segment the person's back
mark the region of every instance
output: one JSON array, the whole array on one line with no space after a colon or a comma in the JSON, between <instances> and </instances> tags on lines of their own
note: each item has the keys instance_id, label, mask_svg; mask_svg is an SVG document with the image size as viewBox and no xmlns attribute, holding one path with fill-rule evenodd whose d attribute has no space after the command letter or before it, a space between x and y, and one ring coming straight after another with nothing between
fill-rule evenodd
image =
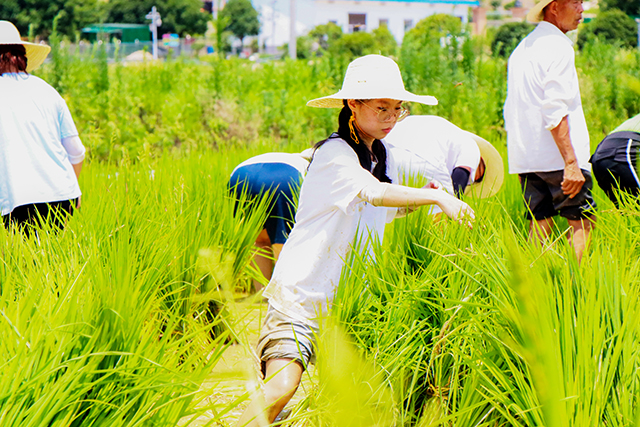
<instances>
[{"instance_id":1,"label":"person's back","mask_svg":"<svg viewBox=\"0 0 640 427\"><path fill-rule=\"evenodd\" d=\"M454 184L452 180L452 174L455 169L462 166L469 169L470 177L474 177L480 161L480 151L474 140L465 132L454 124L439 116L422 115L411 116L395 126L394 130L384 139L390 146L391 151L402 173L409 176L420 175L440 183L449 194L454 194Z\"/></svg>"},{"instance_id":2,"label":"person's back","mask_svg":"<svg viewBox=\"0 0 640 427\"><path fill-rule=\"evenodd\" d=\"M40 78L23 73L5 73L0 78L0 92L2 99L0 103L0 150L3 154L0 175L4 184L0 187L0 199L2 203L2 214L6 215L16 207L29 203L38 203L72 199L80 196L79 186L67 153L60 140L78 134L73 122L65 119L70 117L66 103L54 89Z\"/></svg>"},{"instance_id":3,"label":"person's back","mask_svg":"<svg viewBox=\"0 0 640 427\"><path fill-rule=\"evenodd\" d=\"M621 198L618 190L632 196L635 201L640 193L640 180L638 168L638 163L640 147L640 113L622 123L600 142L590 160L593 166L593 172L598 184L613 203L618 207Z\"/></svg>"}]
</instances>

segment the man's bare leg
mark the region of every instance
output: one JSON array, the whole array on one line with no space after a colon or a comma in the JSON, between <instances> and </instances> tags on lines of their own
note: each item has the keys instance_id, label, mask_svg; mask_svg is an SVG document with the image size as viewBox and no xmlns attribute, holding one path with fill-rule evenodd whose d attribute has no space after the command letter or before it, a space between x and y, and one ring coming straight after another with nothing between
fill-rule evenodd
<instances>
[{"instance_id":1,"label":"man's bare leg","mask_svg":"<svg viewBox=\"0 0 640 427\"><path fill-rule=\"evenodd\" d=\"M574 248L578 263L580 263L585 249L588 244L591 231L595 225L596 218L593 215L588 218L577 220L567 220L572 229L569 238L569 242Z\"/></svg>"},{"instance_id":2,"label":"man's bare leg","mask_svg":"<svg viewBox=\"0 0 640 427\"><path fill-rule=\"evenodd\" d=\"M265 384L264 391L264 395L259 395L252 400L249 405L236 424L237 427L265 427L271 424L293 396L295 393L300 383L303 371L302 366L297 362L290 359L272 359L266 362L266 377L268 380Z\"/></svg>"},{"instance_id":3,"label":"man's bare leg","mask_svg":"<svg viewBox=\"0 0 640 427\"><path fill-rule=\"evenodd\" d=\"M535 241L543 245L549 235L550 235L553 223L553 218L547 218L542 220L532 220L530 224L529 241Z\"/></svg>"}]
</instances>

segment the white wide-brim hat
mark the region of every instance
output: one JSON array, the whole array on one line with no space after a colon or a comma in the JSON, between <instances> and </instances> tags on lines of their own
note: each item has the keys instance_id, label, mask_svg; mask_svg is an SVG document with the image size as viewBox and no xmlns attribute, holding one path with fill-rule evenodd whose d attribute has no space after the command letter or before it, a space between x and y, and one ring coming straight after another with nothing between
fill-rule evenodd
<instances>
[{"instance_id":1,"label":"white wide-brim hat","mask_svg":"<svg viewBox=\"0 0 640 427\"><path fill-rule=\"evenodd\" d=\"M479 198L486 198L495 195L500 189L504 180L504 164L501 156L492 144L477 135L467 131L462 131L468 136L472 138L478 146L481 156L485 163L485 172L484 177L481 182L473 183L465 188L465 196L469 196Z\"/></svg>"},{"instance_id":2,"label":"white wide-brim hat","mask_svg":"<svg viewBox=\"0 0 640 427\"><path fill-rule=\"evenodd\" d=\"M543 21L544 17L543 12L544 8L554 0L541 0L533 6L528 12L526 17L526 21L533 23L537 23Z\"/></svg>"},{"instance_id":3,"label":"white wide-brim hat","mask_svg":"<svg viewBox=\"0 0 640 427\"><path fill-rule=\"evenodd\" d=\"M402 78L398 65L392 59L379 55L368 55L356 59L350 63L347 69L341 90L335 94L311 100L307 102L306 106L324 108L342 108L344 99L390 99L402 101L416 102L428 105L438 105L436 97L416 95L406 90Z\"/></svg>"},{"instance_id":4,"label":"white wide-brim hat","mask_svg":"<svg viewBox=\"0 0 640 427\"><path fill-rule=\"evenodd\" d=\"M26 71L30 72L38 68L43 63L51 49L49 46L22 41L18 30L12 22L0 20L0 45L23 45L26 51L27 65Z\"/></svg>"}]
</instances>

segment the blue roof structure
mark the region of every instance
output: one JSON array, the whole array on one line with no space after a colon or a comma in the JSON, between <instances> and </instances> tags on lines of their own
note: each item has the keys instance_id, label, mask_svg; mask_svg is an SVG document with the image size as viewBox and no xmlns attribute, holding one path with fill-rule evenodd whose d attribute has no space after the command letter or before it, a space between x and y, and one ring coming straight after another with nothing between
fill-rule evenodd
<instances>
[{"instance_id":1,"label":"blue roof structure","mask_svg":"<svg viewBox=\"0 0 640 427\"><path fill-rule=\"evenodd\" d=\"M374 1L378 2L385 1L399 2L410 3L423 3L446 4L461 5L476 6L480 6L480 2L477 0L355 0L358 1L364 1L362 2Z\"/></svg>"}]
</instances>

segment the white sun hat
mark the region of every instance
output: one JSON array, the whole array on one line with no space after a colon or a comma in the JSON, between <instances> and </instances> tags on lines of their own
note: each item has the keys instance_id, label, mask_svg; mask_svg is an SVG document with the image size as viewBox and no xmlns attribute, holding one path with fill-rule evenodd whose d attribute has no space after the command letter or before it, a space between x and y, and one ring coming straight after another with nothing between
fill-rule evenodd
<instances>
[{"instance_id":1,"label":"white sun hat","mask_svg":"<svg viewBox=\"0 0 640 427\"><path fill-rule=\"evenodd\" d=\"M26 51L27 65L26 72L31 72L40 66L44 61L51 49L49 46L22 41L18 30L13 23L4 20L0 20L0 45L23 45Z\"/></svg>"},{"instance_id":2,"label":"white sun hat","mask_svg":"<svg viewBox=\"0 0 640 427\"><path fill-rule=\"evenodd\" d=\"M392 59L379 55L367 55L354 60L348 66L341 90L332 95L308 101L306 105L311 107L328 108L342 108L344 99L390 99L403 101L416 102L428 105L438 105L436 97L416 95L406 91L398 65Z\"/></svg>"},{"instance_id":3,"label":"white sun hat","mask_svg":"<svg viewBox=\"0 0 640 427\"><path fill-rule=\"evenodd\" d=\"M544 8L555 0L541 0L533 6L527 14L526 19L528 22L535 23L543 21L544 17L543 12Z\"/></svg>"},{"instance_id":4,"label":"white sun hat","mask_svg":"<svg viewBox=\"0 0 640 427\"><path fill-rule=\"evenodd\" d=\"M492 144L478 135L463 130L464 133L475 141L480 151L481 156L485 163L485 171L484 176L481 182L475 182L465 188L465 195L480 198L486 198L495 195L500 189L504 180L504 164L501 156Z\"/></svg>"}]
</instances>

